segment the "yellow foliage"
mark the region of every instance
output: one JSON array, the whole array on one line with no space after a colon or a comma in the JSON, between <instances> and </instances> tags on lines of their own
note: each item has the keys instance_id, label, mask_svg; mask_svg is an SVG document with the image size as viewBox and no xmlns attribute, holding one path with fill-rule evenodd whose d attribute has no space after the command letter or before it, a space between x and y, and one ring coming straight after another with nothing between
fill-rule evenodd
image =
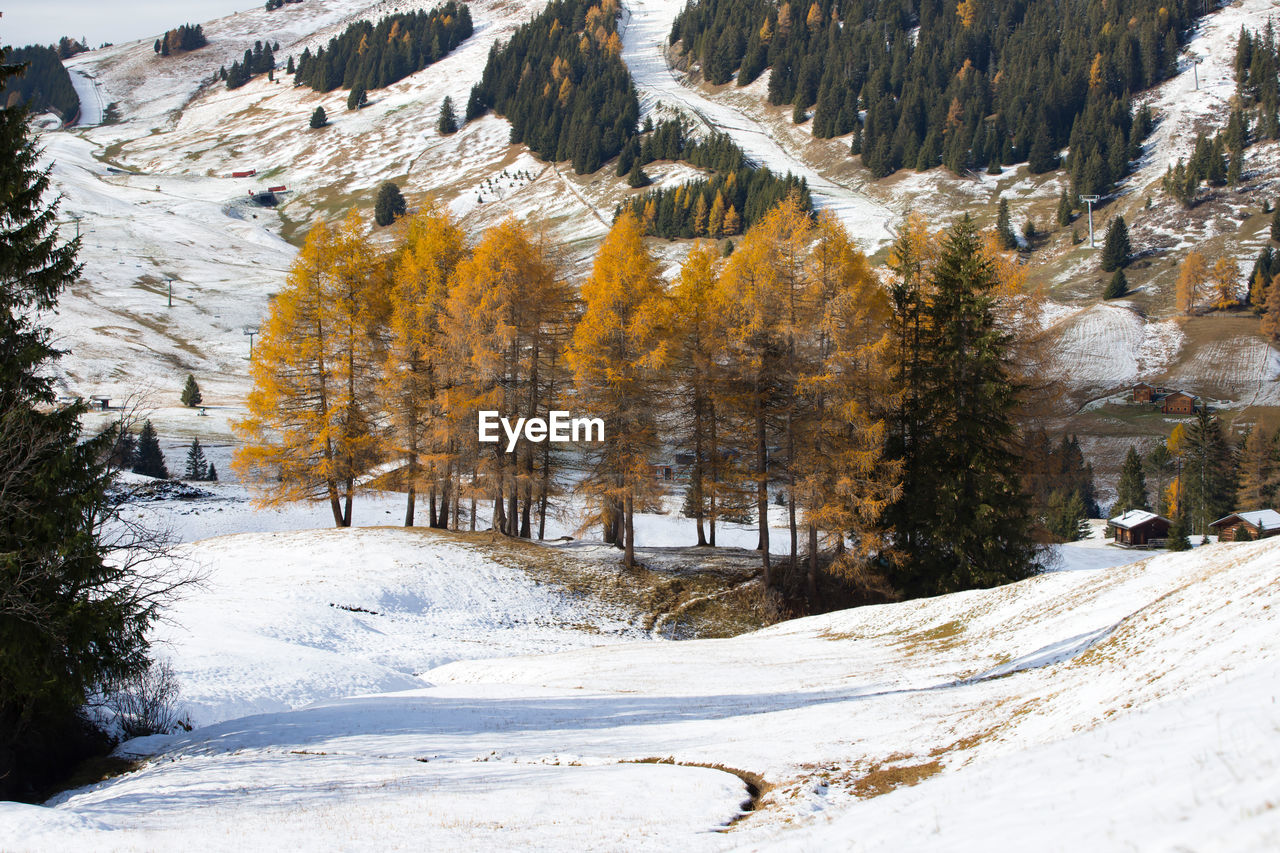
<instances>
[{"instance_id":1,"label":"yellow foliage","mask_svg":"<svg viewBox=\"0 0 1280 853\"><path fill-rule=\"evenodd\" d=\"M1090 67L1089 76L1089 88L1093 89L1099 87L1103 82L1103 59L1102 54L1098 51Z\"/></svg>"},{"instance_id":2,"label":"yellow foliage","mask_svg":"<svg viewBox=\"0 0 1280 853\"><path fill-rule=\"evenodd\" d=\"M1212 270L1212 279L1216 289L1214 307L1219 310L1224 310L1235 306L1240 303L1236 295L1236 279L1238 275L1238 270L1235 263L1226 255L1219 257Z\"/></svg>"},{"instance_id":3,"label":"yellow foliage","mask_svg":"<svg viewBox=\"0 0 1280 853\"><path fill-rule=\"evenodd\" d=\"M977 9L976 0L963 0L957 5L956 12L962 26L966 29L972 28L976 17Z\"/></svg>"},{"instance_id":4,"label":"yellow foliage","mask_svg":"<svg viewBox=\"0 0 1280 853\"><path fill-rule=\"evenodd\" d=\"M1209 271L1203 255L1198 250L1191 250L1184 259L1176 285L1175 298L1177 309L1184 314L1190 314L1194 312L1201 297L1201 290L1209 278Z\"/></svg>"},{"instance_id":5,"label":"yellow foliage","mask_svg":"<svg viewBox=\"0 0 1280 853\"><path fill-rule=\"evenodd\" d=\"M379 448L373 430L377 406L374 394L381 355L377 332L386 317L386 261L370 248L358 214L354 209L336 229L321 224L312 229L288 276L285 288L277 295L256 346L250 372L254 384L246 401L246 416L231 425L244 444L233 459L233 467L250 482L261 505L275 505L287 501L329 499L336 525L349 526L355 481L377 463Z\"/></svg>"}]
</instances>

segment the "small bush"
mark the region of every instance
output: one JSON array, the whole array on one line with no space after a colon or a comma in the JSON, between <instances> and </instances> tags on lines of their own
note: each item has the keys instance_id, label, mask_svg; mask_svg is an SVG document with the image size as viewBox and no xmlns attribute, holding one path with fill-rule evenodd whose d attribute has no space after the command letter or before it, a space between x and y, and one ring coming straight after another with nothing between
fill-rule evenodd
<instances>
[{"instance_id":1,"label":"small bush","mask_svg":"<svg viewBox=\"0 0 1280 853\"><path fill-rule=\"evenodd\" d=\"M179 687L170 663L162 659L154 662L145 672L119 683L107 699L107 705L115 714L121 733L126 739L156 734L170 734L180 729L190 731L190 721L179 710Z\"/></svg>"}]
</instances>

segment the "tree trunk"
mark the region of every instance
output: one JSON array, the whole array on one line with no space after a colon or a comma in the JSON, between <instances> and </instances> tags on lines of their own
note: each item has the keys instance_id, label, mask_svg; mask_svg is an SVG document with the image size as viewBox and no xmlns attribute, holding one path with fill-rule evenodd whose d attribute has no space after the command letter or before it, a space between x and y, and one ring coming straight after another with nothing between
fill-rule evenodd
<instances>
[{"instance_id":1,"label":"tree trunk","mask_svg":"<svg viewBox=\"0 0 1280 853\"><path fill-rule=\"evenodd\" d=\"M416 494L414 485L410 484L407 489L406 513L404 527L413 527L415 518L415 500Z\"/></svg>"},{"instance_id":2,"label":"tree trunk","mask_svg":"<svg viewBox=\"0 0 1280 853\"><path fill-rule=\"evenodd\" d=\"M715 407L714 401L709 401L709 434L711 449L711 464L712 488L709 503L709 547L716 547L716 535L718 512L718 487L720 480L720 471L721 463L718 447L718 434Z\"/></svg>"},{"instance_id":3,"label":"tree trunk","mask_svg":"<svg viewBox=\"0 0 1280 853\"><path fill-rule=\"evenodd\" d=\"M429 526L433 528L438 527L437 499L436 488L433 483L429 491Z\"/></svg>"},{"instance_id":4,"label":"tree trunk","mask_svg":"<svg viewBox=\"0 0 1280 853\"><path fill-rule=\"evenodd\" d=\"M354 478L348 477L345 483L346 492L345 497L343 515L341 527L350 527L352 522L352 509L354 485Z\"/></svg>"},{"instance_id":5,"label":"tree trunk","mask_svg":"<svg viewBox=\"0 0 1280 853\"><path fill-rule=\"evenodd\" d=\"M768 467L766 423L762 399L758 404L756 420L757 460L756 470L757 480L756 488L757 494L758 527L759 533L758 546L762 556L763 579L764 587L768 590L772 585L772 581L769 534L767 515L768 509Z\"/></svg>"},{"instance_id":6,"label":"tree trunk","mask_svg":"<svg viewBox=\"0 0 1280 853\"><path fill-rule=\"evenodd\" d=\"M634 525L633 521L634 497L629 492L625 500L625 551L624 562L627 568L631 569L635 567L634 550Z\"/></svg>"},{"instance_id":7,"label":"tree trunk","mask_svg":"<svg viewBox=\"0 0 1280 853\"><path fill-rule=\"evenodd\" d=\"M694 461L690 489L694 504L698 546L707 546L707 541L704 529L704 507L705 493L703 487L704 468L703 463L703 449L702 445L703 435L703 406L700 397L695 397L694 404Z\"/></svg>"},{"instance_id":8,"label":"tree trunk","mask_svg":"<svg viewBox=\"0 0 1280 853\"><path fill-rule=\"evenodd\" d=\"M815 525L808 525L809 553L807 580L808 595L810 607L810 612L816 612L818 604L817 581L819 557L818 544L818 531Z\"/></svg>"},{"instance_id":9,"label":"tree trunk","mask_svg":"<svg viewBox=\"0 0 1280 853\"><path fill-rule=\"evenodd\" d=\"M340 527L344 526L339 492L335 481L331 479L327 479L326 484L331 509L336 527Z\"/></svg>"}]
</instances>

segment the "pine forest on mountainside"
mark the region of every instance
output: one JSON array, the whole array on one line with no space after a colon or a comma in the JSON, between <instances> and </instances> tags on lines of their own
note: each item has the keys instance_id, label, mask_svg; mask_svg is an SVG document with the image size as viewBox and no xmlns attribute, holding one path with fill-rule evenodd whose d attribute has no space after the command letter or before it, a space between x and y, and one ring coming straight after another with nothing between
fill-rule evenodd
<instances>
[{"instance_id":1,"label":"pine forest on mountainside","mask_svg":"<svg viewBox=\"0 0 1280 853\"><path fill-rule=\"evenodd\" d=\"M696 0L674 22L670 38L711 84L726 84L736 71L738 85L746 85L771 68L767 95L772 104L795 104L797 121L812 107L815 137L853 134L851 150L879 178L906 167L923 170L942 164L959 174L1027 161L1033 174L1057 168L1061 149L1070 147L1066 164L1076 193L1106 194L1126 172L1150 126L1149 117L1132 114L1131 96L1173 75L1190 26L1205 8L1188 0L1068 0L1004 0L918 3L895 0L842 3L831 0L776 5L766 0Z\"/></svg>"}]
</instances>

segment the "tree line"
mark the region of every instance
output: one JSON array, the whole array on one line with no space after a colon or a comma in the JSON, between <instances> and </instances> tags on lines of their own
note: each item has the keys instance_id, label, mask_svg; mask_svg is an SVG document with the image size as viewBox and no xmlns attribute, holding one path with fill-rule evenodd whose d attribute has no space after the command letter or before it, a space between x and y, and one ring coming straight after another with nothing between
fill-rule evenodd
<instances>
[{"instance_id":1,"label":"tree line","mask_svg":"<svg viewBox=\"0 0 1280 853\"><path fill-rule=\"evenodd\" d=\"M1171 77L1189 27L1205 8L1188 0L1091 0L1066 6L1049 0L940 3L815 0L809 4L760 0L694 0L677 16L669 38L711 83L747 85L769 68L768 99L773 104L793 104L796 123L812 118L814 135L823 138L852 134L851 150L879 178L902 168L928 169L941 164L959 173L1028 161L1033 174L1058 168L1058 152L1067 147L1074 194L1107 194L1135 156L1144 129L1133 125L1130 95Z\"/></svg>"},{"instance_id":2,"label":"tree line","mask_svg":"<svg viewBox=\"0 0 1280 853\"><path fill-rule=\"evenodd\" d=\"M909 219L894 250L887 289L840 224L826 213L814 218L791 196L764 213L726 260L709 244L695 245L673 282L663 281L638 216L625 209L613 225L580 289L565 280L556 247L512 218L492 228L471 247L446 209L431 205L405 221L394 248L375 251L355 211L338 226L314 226L265 324L255 351L247 417L234 425L244 444L233 463L267 503L298 500L328 501L336 526L352 524L354 496L362 487L398 485L407 491L406 524L415 523L419 498L433 527L475 527L480 509L488 509L494 530L514 537L543 537L548 514L574 490L627 565L635 564L635 513L658 508L663 489L652 468L674 446L691 460L687 501L699 544L713 545L725 516L750 505L757 526L765 584L798 583L812 602L823 571L881 577L892 588L914 596L987 585L1025 576L1034 569L1038 519L1026 498L1019 394L1036 354L1021 330L1035 317L1014 264L966 219L940 235ZM476 426L481 409L532 418L566 408L605 421L605 440L570 450L546 442L480 443ZM770 494L786 504L786 557L771 557Z\"/></svg>"},{"instance_id":3,"label":"tree line","mask_svg":"<svg viewBox=\"0 0 1280 853\"><path fill-rule=\"evenodd\" d=\"M296 65L289 59L295 85L305 85L318 92L329 92L339 88L367 91L387 87L443 58L473 33L473 22L467 4L450 1L433 9L387 15L375 24L365 20L349 25L342 34L333 38L313 55L309 48L304 49Z\"/></svg>"},{"instance_id":4,"label":"tree line","mask_svg":"<svg viewBox=\"0 0 1280 853\"><path fill-rule=\"evenodd\" d=\"M26 66L17 73L6 76L0 89L0 105L10 107L21 105L36 113L54 109L64 121L70 121L79 114L80 103L68 73L62 63L57 50L53 47L32 45L9 50L5 60L15 66Z\"/></svg>"},{"instance_id":5,"label":"tree line","mask_svg":"<svg viewBox=\"0 0 1280 853\"><path fill-rule=\"evenodd\" d=\"M176 52L185 52L198 49L209 44L200 24L184 24L176 28L168 31L154 42L153 49L156 54L167 57Z\"/></svg>"},{"instance_id":6,"label":"tree line","mask_svg":"<svg viewBox=\"0 0 1280 853\"><path fill-rule=\"evenodd\" d=\"M553 0L540 14L518 29L507 43L492 46L481 80L472 89L464 117L467 122L492 110L511 122L511 143L522 143L547 161L570 161L578 174L592 173L617 155L638 132L639 104L630 73L621 59L621 40L617 30L618 0Z\"/></svg>"},{"instance_id":7,"label":"tree line","mask_svg":"<svg viewBox=\"0 0 1280 853\"><path fill-rule=\"evenodd\" d=\"M242 61L234 61L230 71L223 66L219 69L218 78L225 82L228 89L236 89L248 83L253 77L264 73L272 75L276 66L275 51L279 49L279 42L274 45L257 40L253 48L245 50Z\"/></svg>"}]
</instances>

